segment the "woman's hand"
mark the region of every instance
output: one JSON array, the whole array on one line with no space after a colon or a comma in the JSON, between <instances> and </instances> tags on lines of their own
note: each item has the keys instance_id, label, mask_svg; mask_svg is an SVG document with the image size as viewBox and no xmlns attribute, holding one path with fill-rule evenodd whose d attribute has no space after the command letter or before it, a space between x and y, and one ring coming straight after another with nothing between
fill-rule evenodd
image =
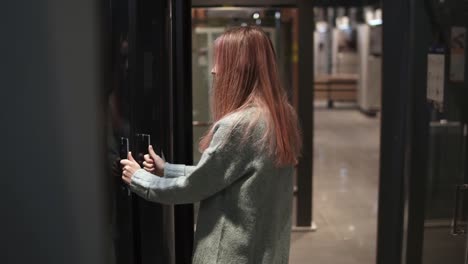
<instances>
[{"instance_id":1,"label":"woman's hand","mask_svg":"<svg viewBox=\"0 0 468 264\"><path fill-rule=\"evenodd\" d=\"M149 154L144 155L144 160L143 165L145 170L149 172L159 176L163 176L164 175L164 171L165 161L159 156L155 153L151 145L148 148L148 150Z\"/></svg>"},{"instance_id":2,"label":"woman's hand","mask_svg":"<svg viewBox=\"0 0 468 264\"><path fill-rule=\"evenodd\" d=\"M129 152L127 158L128 159L123 159L119 162L123 165L122 170L122 179L128 184L132 183L131 182L131 179L135 172L139 169L141 169L140 165L136 162L132 156L131 152Z\"/></svg>"}]
</instances>

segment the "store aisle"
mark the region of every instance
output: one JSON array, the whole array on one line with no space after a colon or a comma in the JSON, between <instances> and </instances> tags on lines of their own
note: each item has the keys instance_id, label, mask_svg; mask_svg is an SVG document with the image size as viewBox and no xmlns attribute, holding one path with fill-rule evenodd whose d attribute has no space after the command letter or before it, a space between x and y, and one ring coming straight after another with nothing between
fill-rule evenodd
<instances>
[{"instance_id":1,"label":"store aisle","mask_svg":"<svg viewBox=\"0 0 468 264\"><path fill-rule=\"evenodd\" d=\"M375 264L376 230L378 196L379 138L380 134L380 125L379 118L368 118L356 110L346 110L338 109L334 110L316 109L315 115L314 182L314 219L319 229L315 232L292 232L290 264Z\"/></svg>"}]
</instances>

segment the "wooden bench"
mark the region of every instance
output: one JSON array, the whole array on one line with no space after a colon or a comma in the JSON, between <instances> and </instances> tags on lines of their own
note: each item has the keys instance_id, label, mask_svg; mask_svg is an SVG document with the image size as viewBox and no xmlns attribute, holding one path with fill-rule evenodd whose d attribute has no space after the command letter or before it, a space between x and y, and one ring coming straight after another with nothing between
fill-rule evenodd
<instances>
[{"instance_id":1,"label":"wooden bench","mask_svg":"<svg viewBox=\"0 0 468 264\"><path fill-rule=\"evenodd\" d=\"M329 108L332 108L334 104L334 101L347 101L356 102L357 92L357 74L335 74L333 75L321 75L315 76L314 86L315 96L315 100L326 100Z\"/></svg>"}]
</instances>

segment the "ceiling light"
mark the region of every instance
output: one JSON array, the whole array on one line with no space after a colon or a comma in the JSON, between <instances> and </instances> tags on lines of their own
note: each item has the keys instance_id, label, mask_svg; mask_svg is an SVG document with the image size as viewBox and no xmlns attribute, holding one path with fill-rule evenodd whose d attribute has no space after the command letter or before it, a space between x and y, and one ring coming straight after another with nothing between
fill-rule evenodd
<instances>
[{"instance_id":1,"label":"ceiling light","mask_svg":"<svg viewBox=\"0 0 468 264\"><path fill-rule=\"evenodd\" d=\"M275 11L275 17L276 19L280 19L281 18L281 14L278 10L276 13Z\"/></svg>"}]
</instances>

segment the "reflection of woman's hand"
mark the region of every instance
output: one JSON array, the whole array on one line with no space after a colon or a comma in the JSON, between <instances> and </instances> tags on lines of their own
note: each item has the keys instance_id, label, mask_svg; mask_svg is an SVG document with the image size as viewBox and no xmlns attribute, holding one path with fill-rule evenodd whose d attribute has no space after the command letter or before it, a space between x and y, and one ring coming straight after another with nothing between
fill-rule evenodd
<instances>
[{"instance_id":1,"label":"reflection of woman's hand","mask_svg":"<svg viewBox=\"0 0 468 264\"><path fill-rule=\"evenodd\" d=\"M129 152L127 158L128 159L123 159L119 162L123 165L122 172L122 179L128 184L132 183L131 182L131 179L135 172L139 169L141 169L140 165L136 162L132 156L131 152Z\"/></svg>"},{"instance_id":2,"label":"reflection of woman's hand","mask_svg":"<svg viewBox=\"0 0 468 264\"><path fill-rule=\"evenodd\" d=\"M143 163L144 169L149 172L150 172L159 176L163 176L164 175L164 171L165 161L156 154L153 149L151 145L148 148L149 154L144 155L144 157L145 161Z\"/></svg>"}]
</instances>

